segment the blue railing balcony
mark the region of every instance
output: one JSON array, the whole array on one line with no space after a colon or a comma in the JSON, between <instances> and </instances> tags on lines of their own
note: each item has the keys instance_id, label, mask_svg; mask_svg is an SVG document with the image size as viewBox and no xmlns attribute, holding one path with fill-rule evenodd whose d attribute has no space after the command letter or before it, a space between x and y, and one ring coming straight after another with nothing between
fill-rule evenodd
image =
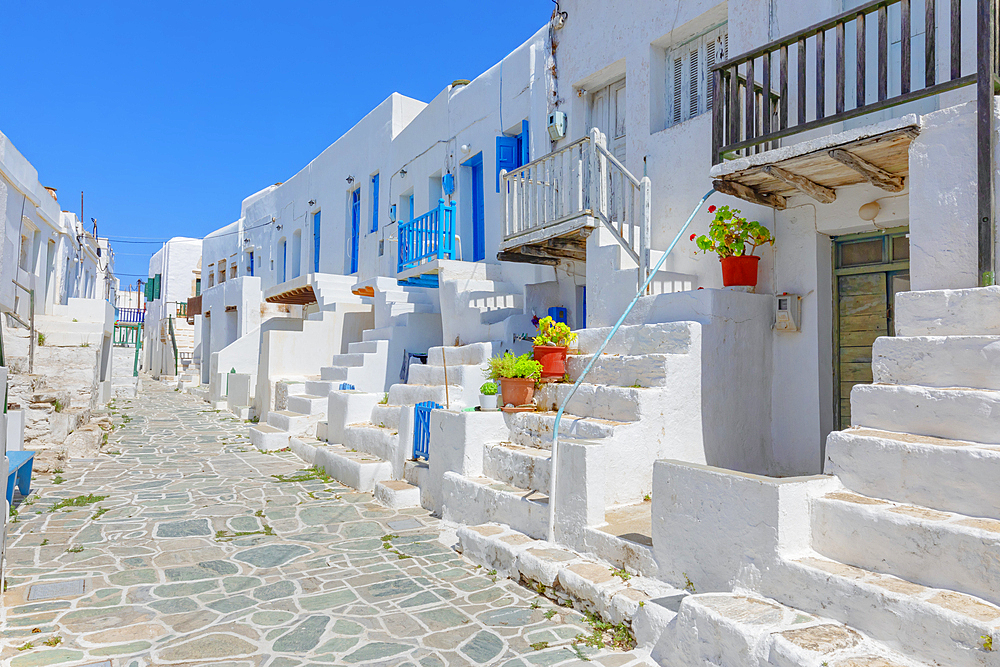
<instances>
[{"instance_id":1,"label":"blue railing balcony","mask_svg":"<svg viewBox=\"0 0 1000 667\"><path fill-rule=\"evenodd\" d=\"M398 273L414 268L427 261L434 259L454 259L456 254L455 243L455 203L446 205L444 200L440 199L436 208L410 221L401 223L398 230Z\"/></svg>"},{"instance_id":2,"label":"blue railing balcony","mask_svg":"<svg viewBox=\"0 0 1000 667\"><path fill-rule=\"evenodd\" d=\"M144 321L145 310L136 308L116 308L116 323L143 323Z\"/></svg>"}]
</instances>

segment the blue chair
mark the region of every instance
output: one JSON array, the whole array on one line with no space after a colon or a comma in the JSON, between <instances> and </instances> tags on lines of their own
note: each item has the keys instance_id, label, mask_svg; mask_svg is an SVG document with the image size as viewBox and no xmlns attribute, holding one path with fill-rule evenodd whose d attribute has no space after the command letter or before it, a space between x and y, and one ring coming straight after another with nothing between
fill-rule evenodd
<instances>
[{"instance_id":1,"label":"blue chair","mask_svg":"<svg viewBox=\"0 0 1000 667\"><path fill-rule=\"evenodd\" d=\"M12 502L15 480L16 479L18 487L22 497L26 497L30 492L30 484L33 465L34 451L14 451L6 453L10 464L8 473L6 495L6 499L8 503Z\"/></svg>"}]
</instances>

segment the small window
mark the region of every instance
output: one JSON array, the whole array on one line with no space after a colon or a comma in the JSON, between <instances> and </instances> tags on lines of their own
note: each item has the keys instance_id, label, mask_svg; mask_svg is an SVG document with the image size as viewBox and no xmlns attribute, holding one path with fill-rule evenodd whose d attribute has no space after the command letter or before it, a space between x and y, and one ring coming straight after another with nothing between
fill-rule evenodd
<instances>
[{"instance_id":1,"label":"small window","mask_svg":"<svg viewBox=\"0 0 1000 667\"><path fill-rule=\"evenodd\" d=\"M841 244L840 249L840 267L845 268L849 267L883 263L885 259L883 237Z\"/></svg>"},{"instance_id":2,"label":"small window","mask_svg":"<svg viewBox=\"0 0 1000 667\"><path fill-rule=\"evenodd\" d=\"M202 279L198 278L195 281L195 296L200 296L201 294L201 280Z\"/></svg>"},{"instance_id":3,"label":"small window","mask_svg":"<svg viewBox=\"0 0 1000 667\"><path fill-rule=\"evenodd\" d=\"M379 174L377 173L371 177L371 206L372 214L370 232L374 232L378 230L379 206Z\"/></svg>"},{"instance_id":4,"label":"small window","mask_svg":"<svg viewBox=\"0 0 1000 667\"><path fill-rule=\"evenodd\" d=\"M709 69L717 63L726 59L728 51L728 37L727 26L723 25L672 49L667 52L667 128L711 110L714 96L714 83L710 77Z\"/></svg>"}]
</instances>

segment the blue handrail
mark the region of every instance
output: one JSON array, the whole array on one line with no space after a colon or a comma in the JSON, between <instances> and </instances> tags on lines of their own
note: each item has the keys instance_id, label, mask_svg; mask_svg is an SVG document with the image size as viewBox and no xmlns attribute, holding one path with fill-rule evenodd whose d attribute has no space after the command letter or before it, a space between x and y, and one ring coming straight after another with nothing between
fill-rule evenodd
<instances>
[{"instance_id":1,"label":"blue handrail","mask_svg":"<svg viewBox=\"0 0 1000 667\"><path fill-rule=\"evenodd\" d=\"M416 267L423 262L432 258L445 259L455 259L455 202L446 205L444 199L439 199L438 206L430 211L414 219L399 225L398 232L398 249L397 272Z\"/></svg>"},{"instance_id":2,"label":"blue handrail","mask_svg":"<svg viewBox=\"0 0 1000 667\"><path fill-rule=\"evenodd\" d=\"M559 407L554 423L550 459L550 483L548 509L548 541L555 542L555 510L558 467L557 458L560 424L566 408L596 361L601 355L641 297L645 294L654 277L708 198L715 193L714 188L703 196L685 223L681 228L665 252L650 271L646 280L604 341L589 361L583 372L573 385L570 391Z\"/></svg>"}]
</instances>

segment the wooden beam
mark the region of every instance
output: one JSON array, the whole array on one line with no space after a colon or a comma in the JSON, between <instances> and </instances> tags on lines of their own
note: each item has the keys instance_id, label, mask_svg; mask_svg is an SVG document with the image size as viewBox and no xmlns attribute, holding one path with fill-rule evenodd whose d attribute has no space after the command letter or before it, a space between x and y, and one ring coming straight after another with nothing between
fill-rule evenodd
<instances>
[{"instance_id":1,"label":"wooden beam","mask_svg":"<svg viewBox=\"0 0 1000 667\"><path fill-rule=\"evenodd\" d=\"M563 238L552 238L544 241L544 246L549 248L578 251L586 251L586 238Z\"/></svg>"},{"instance_id":2,"label":"wooden beam","mask_svg":"<svg viewBox=\"0 0 1000 667\"><path fill-rule=\"evenodd\" d=\"M786 200L782 195L767 193L760 193L753 189L740 183L734 181L720 180L713 180L713 188L720 193L737 197L753 203L781 210L786 209Z\"/></svg>"},{"instance_id":3,"label":"wooden beam","mask_svg":"<svg viewBox=\"0 0 1000 667\"><path fill-rule=\"evenodd\" d=\"M889 192L900 192L903 188L903 177L894 175L862 158L842 149L834 149L827 152L829 156L860 174L873 185Z\"/></svg>"},{"instance_id":4,"label":"wooden beam","mask_svg":"<svg viewBox=\"0 0 1000 667\"><path fill-rule=\"evenodd\" d=\"M496 258L500 261L535 264L550 266L558 266L559 260L555 258L533 256L512 252L498 252Z\"/></svg>"},{"instance_id":5,"label":"wooden beam","mask_svg":"<svg viewBox=\"0 0 1000 667\"><path fill-rule=\"evenodd\" d=\"M833 189L819 184L803 176L794 174L774 165L768 165L761 168L763 172L795 188L822 203L833 203L836 199L836 194Z\"/></svg>"},{"instance_id":6,"label":"wooden beam","mask_svg":"<svg viewBox=\"0 0 1000 667\"><path fill-rule=\"evenodd\" d=\"M519 248L515 251L521 254L539 257L562 258L580 261L586 261L586 249L566 247L551 247L532 245L526 245Z\"/></svg>"}]
</instances>

